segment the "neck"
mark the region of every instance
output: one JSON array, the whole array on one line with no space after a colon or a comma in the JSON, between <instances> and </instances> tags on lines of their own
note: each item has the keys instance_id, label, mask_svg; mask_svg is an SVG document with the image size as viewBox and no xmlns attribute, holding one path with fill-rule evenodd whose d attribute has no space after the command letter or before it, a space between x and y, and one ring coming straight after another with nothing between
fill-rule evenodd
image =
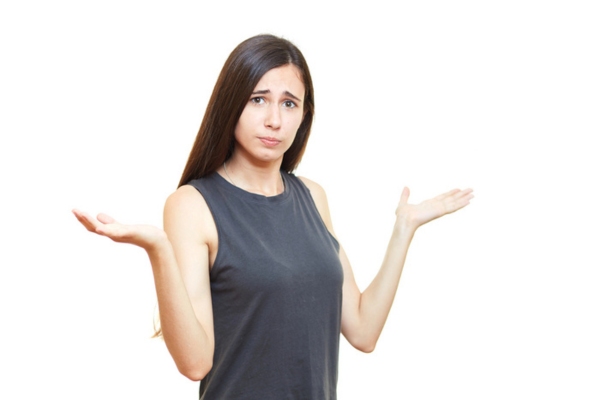
<instances>
[{"instance_id":1,"label":"neck","mask_svg":"<svg viewBox=\"0 0 600 400\"><path fill-rule=\"evenodd\" d=\"M268 196L274 196L283 193L285 188L282 176L280 171L281 161L270 163L267 165L257 165L246 163L234 157L230 157L221 167L217 172L232 184L248 192Z\"/></svg>"}]
</instances>

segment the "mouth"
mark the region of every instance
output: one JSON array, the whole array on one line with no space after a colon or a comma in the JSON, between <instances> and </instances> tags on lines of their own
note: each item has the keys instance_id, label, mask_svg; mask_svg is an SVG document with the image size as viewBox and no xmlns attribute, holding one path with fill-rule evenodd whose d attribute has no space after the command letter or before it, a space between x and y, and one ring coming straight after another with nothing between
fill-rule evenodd
<instances>
[{"instance_id":1,"label":"mouth","mask_svg":"<svg viewBox=\"0 0 600 400\"><path fill-rule=\"evenodd\" d=\"M272 137L259 137L259 140L264 144L269 147L273 147L279 144L282 141Z\"/></svg>"}]
</instances>

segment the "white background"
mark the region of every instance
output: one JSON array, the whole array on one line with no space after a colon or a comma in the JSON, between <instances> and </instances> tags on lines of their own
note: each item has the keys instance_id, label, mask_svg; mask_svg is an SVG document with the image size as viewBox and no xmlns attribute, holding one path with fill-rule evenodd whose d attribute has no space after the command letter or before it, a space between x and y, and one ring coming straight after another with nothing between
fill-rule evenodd
<instances>
[{"instance_id":1,"label":"white background","mask_svg":"<svg viewBox=\"0 0 600 400\"><path fill-rule=\"evenodd\" d=\"M599 282L598 135L600 131L600 15L591 1L508 1L338 2L235 2L73 1L4 1L0 6L0 167L1 197L0 339L1 399L195 399L199 385L179 375L161 340L150 339L155 302L151 272L144 251L86 233L69 211L73 208L108 213L125 222L161 224L163 201L176 187L219 70L232 48L247 37L270 32L298 44L310 64L316 91L317 114L308 150L298 172L320 183L327 191L337 233L349 254L359 285L365 289L380 264L393 221L395 207L404 184L410 187L415 202L455 187L473 187L477 196L468 208L423 227L414 239L394 306L374 354L362 354L341 343L339 399L600 399Z\"/></svg>"}]
</instances>

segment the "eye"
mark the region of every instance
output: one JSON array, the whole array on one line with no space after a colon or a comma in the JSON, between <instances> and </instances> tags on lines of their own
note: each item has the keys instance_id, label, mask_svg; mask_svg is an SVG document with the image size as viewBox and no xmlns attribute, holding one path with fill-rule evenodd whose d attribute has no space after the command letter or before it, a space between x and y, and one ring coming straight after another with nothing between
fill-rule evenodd
<instances>
[{"instance_id":1,"label":"eye","mask_svg":"<svg viewBox=\"0 0 600 400\"><path fill-rule=\"evenodd\" d=\"M250 99L250 103L251 102L258 105L260 104L264 104L265 102L264 98L262 97L254 97Z\"/></svg>"},{"instance_id":2,"label":"eye","mask_svg":"<svg viewBox=\"0 0 600 400\"><path fill-rule=\"evenodd\" d=\"M296 107L296 105L293 101L287 100L283 102L283 104L285 108L292 108Z\"/></svg>"}]
</instances>

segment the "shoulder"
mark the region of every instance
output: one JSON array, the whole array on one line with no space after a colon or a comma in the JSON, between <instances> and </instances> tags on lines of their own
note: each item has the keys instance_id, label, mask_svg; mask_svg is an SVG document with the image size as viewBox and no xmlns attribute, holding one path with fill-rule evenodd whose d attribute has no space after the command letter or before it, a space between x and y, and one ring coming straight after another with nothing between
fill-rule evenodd
<instances>
[{"instance_id":1,"label":"shoulder","mask_svg":"<svg viewBox=\"0 0 600 400\"><path fill-rule=\"evenodd\" d=\"M303 176L299 176L299 178L302 182L309 190L315 202L319 207L319 203L324 201L326 206L327 200L325 191L322 186L315 182Z\"/></svg>"},{"instance_id":2,"label":"shoulder","mask_svg":"<svg viewBox=\"0 0 600 400\"><path fill-rule=\"evenodd\" d=\"M328 202L327 198L326 193L322 186L315 182L305 177L298 177L304 184L308 188L310 192L314 202L321 217L329 230L333 235L333 230L330 213Z\"/></svg>"},{"instance_id":3,"label":"shoulder","mask_svg":"<svg viewBox=\"0 0 600 400\"><path fill-rule=\"evenodd\" d=\"M164 224L168 234L175 231L191 235L204 237L211 236L214 224L211 213L207 204L202 195L195 187L188 185L184 185L180 187L167 198L164 209Z\"/></svg>"},{"instance_id":4,"label":"shoulder","mask_svg":"<svg viewBox=\"0 0 600 400\"><path fill-rule=\"evenodd\" d=\"M186 213L191 212L198 211L198 208L207 207L203 197L195 187L188 185L184 185L180 187L167 198L165 205L165 211L182 212Z\"/></svg>"}]
</instances>

